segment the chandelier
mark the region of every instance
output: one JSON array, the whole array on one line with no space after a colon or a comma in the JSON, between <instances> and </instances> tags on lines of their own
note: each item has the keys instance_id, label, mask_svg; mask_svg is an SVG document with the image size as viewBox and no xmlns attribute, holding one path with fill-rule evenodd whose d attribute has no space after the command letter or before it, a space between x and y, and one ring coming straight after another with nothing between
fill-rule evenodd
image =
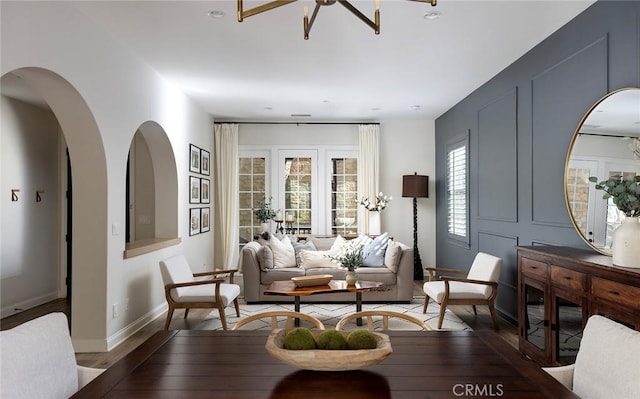
<instances>
[{"instance_id":1,"label":"chandelier","mask_svg":"<svg viewBox=\"0 0 640 399\"><path fill-rule=\"evenodd\" d=\"M348 1L343 0L316 0L316 5L309 20L307 5L303 7L304 13L303 23L304 29L304 39L308 40L310 31L319 11L322 6L329 6L338 3L344 7L356 16L363 22L374 30L375 34L380 34L380 15L379 10L380 0L374 0L375 11L374 12L374 21L369 18L356 8ZM246 18L295 2L296 0L277 0L246 10L243 9L243 0L238 0L238 22L242 22ZM437 0L408 0L417 2L428 3L433 6L437 6Z\"/></svg>"}]
</instances>

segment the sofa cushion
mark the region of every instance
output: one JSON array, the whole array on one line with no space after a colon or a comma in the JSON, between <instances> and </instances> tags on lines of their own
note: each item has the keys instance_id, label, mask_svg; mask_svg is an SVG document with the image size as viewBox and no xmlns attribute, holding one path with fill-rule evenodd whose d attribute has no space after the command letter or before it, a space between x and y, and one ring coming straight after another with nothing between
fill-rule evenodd
<instances>
[{"instance_id":1,"label":"sofa cushion","mask_svg":"<svg viewBox=\"0 0 640 399\"><path fill-rule=\"evenodd\" d=\"M305 270L307 276L314 275L324 275L328 274L333 276L332 279L337 280L345 280L346 270L343 268L314 268Z\"/></svg>"},{"instance_id":2,"label":"sofa cushion","mask_svg":"<svg viewBox=\"0 0 640 399\"><path fill-rule=\"evenodd\" d=\"M297 267L290 267L288 268L279 268L271 269L267 272L262 271L260 279L262 285L268 285L276 281L290 280L293 277L299 277L305 275L305 270Z\"/></svg>"},{"instance_id":3,"label":"sofa cushion","mask_svg":"<svg viewBox=\"0 0 640 399\"><path fill-rule=\"evenodd\" d=\"M289 236L284 236L281 240L272 234L265 245L269 245L271 250L273 253L273 268L297 267L295 252Z\"/></svg>"},{"instance_id":4,"label":"sofa cushion","mask_svg":"<svg viewBox=\"0 0 640 399\"><path fill-rule=\"evenodd\" d=\"M389 240L387 246L387 250L386 250L384 263L386 267L390 269L392 272L396 273L397 271L401 256L402 256L402 248L400 244L394 240Z\"/></svg>"},{"instance_id":5,"label":"sofa cushion","mask_svg":"<svg viewBox=\"0 0 640 399\"><path fill-rule=\"evenodd\" d=\"M338 263L331 260L330 256L335 256L337 253L330 250L326 251L314 251L302 250L300 254L300 268L304 269L321 268L339 268L342 266Z\"/></svg>"},{"instance_id":6,"label":"sofa cushion","mask_svg":"<svg viewBox=\"0 0 640 399\"><path fill-rule=\"evenodd\" d=\"M385 264L385 256L389 240L389 236L387 231L371 240L363 243L363 251L365 255L363 262L363 266L374 267L383 267Z\"/></svg>"}]
</instances>

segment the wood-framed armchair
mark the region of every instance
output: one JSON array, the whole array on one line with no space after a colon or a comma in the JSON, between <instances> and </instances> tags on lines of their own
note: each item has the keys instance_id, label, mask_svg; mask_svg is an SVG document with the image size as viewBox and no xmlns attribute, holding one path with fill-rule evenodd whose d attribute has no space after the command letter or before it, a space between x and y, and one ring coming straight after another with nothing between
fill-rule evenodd
<instances>
[{"instance_id":1,"label":"wood-framed armchair","mask_svg":"<svg viewBox=\"0 0 640 399\"><path fill-rule=\"evenodd\" d=\"M184 318L186 318L190 308L213 308L218 309L223 329L227 329L225 313L225 308L233 301L237 316L240 316L238 297L240 293L240 286L233 283L233 276L237 269L196 273L192 272L184 255L177 255L159 262L165 289L165 296L169 307L164 328L168 329L175 309L185 308ZM225 283L228 276L229 282Z\"/></svg>"},{"instance_id":2,"label":"wood-framed armchair","mask_svg":"<svg viewBox=\"0 0 640 399\"><path fill-rule=\"evenodd\" d=\"M488 305L495 331L500 330L495 309L495 300L497 296L498 284L502 263L502 259L479 251L468 272L456 269L436 268L429 267L424 269L429 273L429 281L424 283L425 300L422 313L426 313L430 298L440 305L440 311L438 323L438 328L441 329L447 305L472 305L475 314L477 315L476 305ZM465 277L456 277L446 276L446 274L464 275Z\"/></svg>"}]
</instances>

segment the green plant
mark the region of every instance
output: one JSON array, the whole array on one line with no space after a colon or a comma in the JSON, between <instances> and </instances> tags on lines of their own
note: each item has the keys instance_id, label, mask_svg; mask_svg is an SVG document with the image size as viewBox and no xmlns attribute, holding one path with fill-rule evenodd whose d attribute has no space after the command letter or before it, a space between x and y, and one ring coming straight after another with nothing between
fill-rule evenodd
<instances>
[{"instance_id":1,"label":"green plant","mask_svg":"<svg viewBox=\"0 0 640 399\"><path fill-rule=\"evenodd\" d=\"M254 214L261 223L265 223L272 219L276 217L276 211L271 208L271 204L272 196L267 200L265 195L261 201L258 208L253 209Z\"/></svg>"},{"instance_id":2,"label":"green plant","mask_svg":"<svg viewBox=\"0 0 640 399\"><path fill-rule=\"evenodd\" d=\"M613 204L628 217L640 216L640 176L636 176L629 178L625 178L620 175L613 175L607 179L598 183L597 177L589 177L590 182L596 183L595 189L606 191L602 198L606 200L612 198Z\"/></svg>"},{"instance_id":3,"label":"green plant","mask_svg":"<svg viewBox=\"0 0 640 399\"><path fill-rule=\"evenodd\" d=\"M349 271L355 271L358 267L362 265L365 256L364 251L364 247L361 245L350 245L347 243L342 249L340 253L335 256L327 255L331 260L335 262L340 264Z\"/></svg>"}]
</instances>

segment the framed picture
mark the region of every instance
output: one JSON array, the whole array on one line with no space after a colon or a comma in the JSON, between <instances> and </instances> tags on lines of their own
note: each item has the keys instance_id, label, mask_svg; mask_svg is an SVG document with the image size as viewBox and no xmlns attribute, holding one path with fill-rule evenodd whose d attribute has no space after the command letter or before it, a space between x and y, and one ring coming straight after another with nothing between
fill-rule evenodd
<instances>
[{"instance_id":1,"label":"framed picture","mask_svg":"<svg viewBox=\"0 0 640 399\"><path fill-rule=\"evenodd\" d=\"M200 232L202 233L210 231L210 209L211 208L207 207L205 208L201 208L200 225Z\"/></svg>"},{"instance_id":2,"label":"framed picture","mask_svg":"<svg viewBox=\"0 0 640 399\"><path fill-rule=\"evenodd\" d=\"M210 180L205 178L200 179L201 183L201 187L200 194L201 203L206 204L210 203Z\"/></svg>"},{"instance_id":3,"label":"framed picture","mask_svg":"<svg viewBox=\"0 0 640 399\"><path fill-rule=\"evenodd\" d=\"M200 203L201 198L200 195L201 189L201 185L200 178L194 176L190 176L189 191L189 203L196 204Z\"/></svg>"},{"instance_id":4,"label":"framed picture","mask_svg":"<svg viewBox=\"0 0 640 399\"><path fill-rule=\"evenodd\" d=\"M190 154L189 158L190 160L190 164L189 168L190 172L199 173L201 172L201 157L200 148L192 144L190 144Z\"/></svg>"},{"instance_id":5,"label":"framed picture","mask_svg":"<svg viewBox=\"0 0 640 399\"><path fill-rule=\"evenodd\" d=\"M202 149L200 155L200 168L201 174L209 176L210 174L210 152L206 150Z\"/></svg>"},{"instance_id":6,"label":"framed picture","mask_svg":"<svg viewBox=\"0 0 640 399\"><path fill-rule=\"evenodd\" d=\"M189 235L192 236L200 233L201 223L201 209L199 208L190 208L189 223Z\"/></svg>"}]
</instances>

